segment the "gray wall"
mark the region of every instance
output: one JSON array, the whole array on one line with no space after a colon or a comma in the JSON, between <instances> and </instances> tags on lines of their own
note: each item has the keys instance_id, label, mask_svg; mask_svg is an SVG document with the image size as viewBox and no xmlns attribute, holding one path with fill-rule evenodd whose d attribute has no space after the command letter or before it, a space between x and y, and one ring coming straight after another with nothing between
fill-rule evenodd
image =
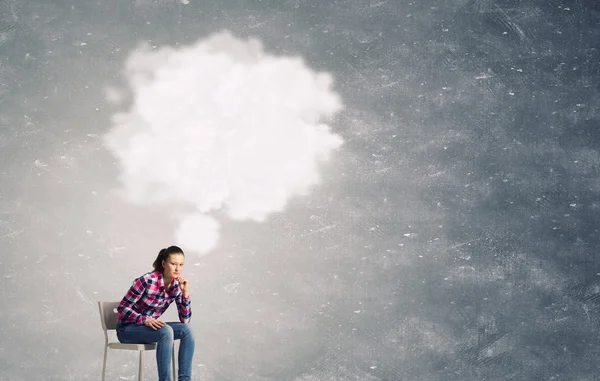
<instances>
[{"instance_id":1,"label":"gray wall","mask_svg":"<svg viewBox=\"0 0 600 381\"><path fill-rule=\"evenodd\" d=\"M0 274L3 279L0 314L0 380L97 380L100 376L103 340L95 301L121 299L133 279L149 269L159 248L175 243L173 204L133 204L119 196L121 164L104 140L114 126L113 115L129 111L136 99L123 72L127 58L144 42L158 47L187 46L225 29L243 41L254 37L262 42L266 54L276 57L301 57L310 71L329 73L344 108L325 121L344 142L316 167L321 180L303 195L291 192L283 210L269 212L264 221L235 221L224 209L211 211L220 227L218 241L211 251L187 254L185 274L191 283L197 344L194 366L195 380L327 381L366 380L591 380L597 378L600 265L595 254L600 242L594 216L600 207L599 154L600 79L599 75L600 7L593 2L461 0L447 1L232 1L179 3L171 0L91 1L0 0ZM135 354L111 352L107 374L112 379L135 379ZM114 105L107 98L107 88L123 89L124 103ZM153 355L148 354L148 379L156 379Z\"/></svg>"}]
</instances>

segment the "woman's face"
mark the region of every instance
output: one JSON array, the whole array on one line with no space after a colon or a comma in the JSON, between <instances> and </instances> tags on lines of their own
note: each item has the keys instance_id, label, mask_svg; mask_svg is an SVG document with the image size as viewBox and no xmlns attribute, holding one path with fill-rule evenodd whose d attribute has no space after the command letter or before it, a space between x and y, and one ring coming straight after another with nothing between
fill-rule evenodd
<instances>
[{"instance_id":1,"label":"woman's face","mask_svg":"<svg viewBox=\"0 0 600 381\"><path fill-rule=\"evenodd\" d=\"M162 262L164 270L163 275L172 278L178 278L181 274L183 269L184 263L184 254L170 254L166 261L164 259Z\"/></svg>"}]
</instances>

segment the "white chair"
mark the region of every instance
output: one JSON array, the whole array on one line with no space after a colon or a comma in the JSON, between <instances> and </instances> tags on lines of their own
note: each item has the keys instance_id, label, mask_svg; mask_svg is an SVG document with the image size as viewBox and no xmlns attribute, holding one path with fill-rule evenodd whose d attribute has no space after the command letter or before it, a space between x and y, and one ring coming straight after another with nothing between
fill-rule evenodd
<instances>
[{"instance_id":1,"label":"white chair","mask_svg":"<svg viewBox=\"0 0 600 381\"><path fill-rule=\"evenodd\" d=\"M108 342L108 330L116 330L118 313L117 312L117 308L120 302L103 302L99 301L98 303L102 327L104 331L105 339L104 358L102 372L102 381L105 381L105 374L108 348L126 350L134 350L139 351L139 365L138 380L143 381L143 352L156 349L156 344L126 344L118 342ZM172 355L172 372L173 376L172 381L176 381L175 358L175 346L174 344Z\"/></svg>"}]
</instances>

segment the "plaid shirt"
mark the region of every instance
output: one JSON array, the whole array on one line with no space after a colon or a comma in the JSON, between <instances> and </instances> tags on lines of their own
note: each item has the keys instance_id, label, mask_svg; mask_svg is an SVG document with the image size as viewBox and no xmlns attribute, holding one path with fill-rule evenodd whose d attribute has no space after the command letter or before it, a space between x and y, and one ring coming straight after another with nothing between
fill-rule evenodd
<instances>
[{"instance_id":1,"label":"plaid shirt","mask_svg":"<svg viewBox=\"0 0 600 381\"><path fill-rule=\"evenodd\" d=\"M130 323L143 324L147 318L158 319L167 309L174 300L177 306L180 321L183 323L189 323L192 314L190 297L184 298L177 280L173 280L172 288L167 292L165 288L162 272L149 272L135 279L132 285L120 303L117 309L119 323Z\"/></svg>"}]
</instances>

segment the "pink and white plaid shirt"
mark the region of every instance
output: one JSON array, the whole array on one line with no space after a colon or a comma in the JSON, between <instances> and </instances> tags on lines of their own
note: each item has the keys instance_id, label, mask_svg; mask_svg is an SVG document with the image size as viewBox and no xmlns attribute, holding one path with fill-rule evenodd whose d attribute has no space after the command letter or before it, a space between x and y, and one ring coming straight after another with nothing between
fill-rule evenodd
<instances>
[{"instance_id":1,"label":"pink and white plaid shirt","mask_svg":"<svg viewBox=\"0 0 600 381\"><path fill-rule=\"evenodd\" d=\"M189 323L192 314L190 297L184 298L177 279L173 281L173 285L168 292L165 289L163 274L160 272L149 272L135 279L132 285L120 303L117 309L119 323L130 323L143 324L147 318L158 319L167 309L174 300L177 306L180 322L185 323Z\"/></svg>"}]
</instances>

